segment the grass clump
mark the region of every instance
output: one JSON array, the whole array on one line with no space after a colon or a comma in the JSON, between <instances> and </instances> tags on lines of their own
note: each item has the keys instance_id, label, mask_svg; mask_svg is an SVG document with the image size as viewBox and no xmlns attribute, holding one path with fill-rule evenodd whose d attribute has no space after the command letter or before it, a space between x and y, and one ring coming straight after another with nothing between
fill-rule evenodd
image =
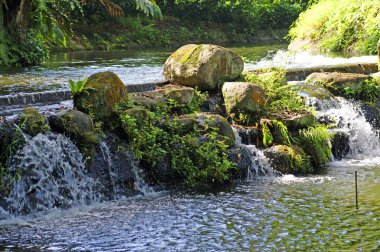
<instances>
[{"instance_id":1,"label":"grass clump","mask_svg":"<svg viewBox=\"0 0 380 252\"><path fill-rule=\"evenodd\" d=\"M304 40L310 40L309 47L317 46L318 49L329 51L356 51L366 53L376 53L376 44L380 37L380 7L378 0L343 0L339 1L333 0L321 0L302 13L289 32L289 37L293 40L299 39ZM305 48L308 49L316 49L314 48Z\"/></svg>"}]
</instances>

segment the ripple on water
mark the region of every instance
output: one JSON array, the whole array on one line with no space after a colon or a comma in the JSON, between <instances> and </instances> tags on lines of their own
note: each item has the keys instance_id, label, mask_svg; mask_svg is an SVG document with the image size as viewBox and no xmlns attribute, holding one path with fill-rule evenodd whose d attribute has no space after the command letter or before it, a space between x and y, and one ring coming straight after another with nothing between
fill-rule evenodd
<instances>
[{"instance_id":1,"label":"ripple on water","mask_svg":"<svg viewBox=\"0 0 380 252\"><path fill-rule=\"evenodd\" d=\"M77 208L65 211L54 211L45 215L24 217L13 225L2 221L0 229L0 243L19 247L48 248L52 247L64 250L106 250L155 251L159 250L172 251L193 251L250 250L265 251L282 250L286 251L299 250L367 250L380 248L380 205L378 194L380 190L379 167L366 167L362 172L368 174L359 178L360 198L360 207L357 211L354 206L354 196L352 174L355 167L338 168L332 167L326 176L299 178L288 176L272 181L257 181L241 184L221 192L204 194L179 192L173 193L168 192L149 198L139 198L110 202L84 208Z\"/></svg>"}]
</instances>

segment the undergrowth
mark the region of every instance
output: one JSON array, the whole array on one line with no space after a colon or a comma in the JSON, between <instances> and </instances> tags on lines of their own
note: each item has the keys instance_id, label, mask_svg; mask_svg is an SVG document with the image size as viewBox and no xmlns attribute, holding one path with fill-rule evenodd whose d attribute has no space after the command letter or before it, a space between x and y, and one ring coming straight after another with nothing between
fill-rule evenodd
<instances>
[{"instance_id":1,"label":"undergrowth","mask_svg":"<svg viewBox=\"0 0 380 252\"><path fill-rule=\"evenodd\" d=\"M298 39L311 40L315 45L310 44L309 47L317 45L320 49L328 51L357 51L367 53L376 53L376 44L380 37L380 4L379 0L343 0L339 1L333 0L321 0L302 13L289 32L289 37L293 40Z\"/></svg>"}]
</instances>

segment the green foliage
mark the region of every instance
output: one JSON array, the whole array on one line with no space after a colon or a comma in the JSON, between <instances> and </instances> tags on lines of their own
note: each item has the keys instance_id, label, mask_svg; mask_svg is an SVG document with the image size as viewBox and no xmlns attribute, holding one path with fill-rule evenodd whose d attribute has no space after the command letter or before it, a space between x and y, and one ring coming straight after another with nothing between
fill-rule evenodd
<instances>
[{"instance_id":1,"label":"green foliage","mask_svg":"<svg viewBox=\"0 0 380 252\"><path fill-rule=\"evenodd\" d=\"M289 135L288 129L287 128L282 122L277 120L273 120L272 122L274 130L273 129L273 134L274 140L276 143L285 144L283 145L291 146L291 141Z\"/></svg>"},{"instance_id":2,"label":"green foliage","mask_svg":"<svg viewBox=\"0 0 380 252\"><path fill-rule=\"evenodd\" d=\"M70 88L73 95L74 96L75 96L82 92L83 88L87 81L87 78L83 78L85 79L77 81L69 80L69 82Z\"/></svg>"},{"instance_id":3,"label":"green foliage","mask_svg":"<svg viewBox=\"0 0 380 252\"><path fill-rule=\"evenodd\" d=\"M311 160L314 167L318 169L324 168L326 164L329 160L331 156L331 151L330 142L329 142L332 138L332 134L327 130L326 126L319 125L315 127L310 127L306 129L299 130L298 135L295 139L296 143L302 147L307 154L311 156Z\"/></svg>"},{"instance_id":4,"label":"green foliage","mask_svg":"<svg viewBox=\"0 0 380 252\"><path fill-rule=\"evenodd\" d=\"M281 110L294 111L307 109L302 99L295 90L289 89L285 89L284 87L286 84L285 71L281 69L277 69L276 71L268 73L258 75L251 73L244 73L242 76L242 80L254 83L260 85L265 91L269 99L266 107L267 113L275 112Z\"/></svg>"},{"instance_id":5,"label":"green foliage","mask_svg":"<svg viewBox=\"0 0 380 252\"><path fill-rule=\"evenodd\" d=\"M354 87L346 87L344 90L344 96L351 99L359 100L371 103L373 103L377 101L380 95L380 87L374 79L370 78L362 82L361 84Z\"/></svg>"},{"instance_id":6,"label":"green foliage","mask_svg":"<svg viewBox=\"0 0 380 252\"><path fill-rule=\"evenodd\" d=\"M380 31L379 27L380 21L379 0L365 0L361 1L355 0L344 0L340 1L332 0L321 0L302 13L289 33L291 40L299 39L312 40L321 50L336 51L353 50L368 53L376 53L376 44L380 37Z\"/></svg>"},{"instance_id":7,"label":"green foliage","mask_svg":"<svg viewBox=\"0 0 380 252\"><path fill-rule=\"evenodd\" d=\"M198 126L185 134L182 129L180 124L170 118L166 111L158 111L154 113L149 111L150 116L150 120L140 120L126 113L121 112L120 117L122 123L122 127L127 135L132 149L137 159L147 162L149 166L154 168L156 164L166 156L170 158L170 168L189 187L196 187L215 184L219 184L229 180L230 171L234 168L234 164L227 160L227 146L224 140L216 133L216 129L212 129L208 128L206 133L204 128Z\"/></svg>"},{"instance_id":8,"label":"green foliage","mask_svg":"<svg viewBox=\"0 0 380 252\"><path fill-rule=\"evenodd\" d=\"M268 146L272 145L273 141L273 135L272 135L270 130L268 126L266 125L268 124L264 124L263 123L262 128L263 142L264 147L268 147Z\"/></svg>"},{"instance_id":9,"label":"green foliage","mask_svg":"<svg viewBox=\"0 0 380 252\"><path fill-rule=\"evenodd\" d=\"M238 24L237 28L244 30L247 32L252 32L260 28L287 28L296 19L303 8L303 4L298 1L284 0L286 1L276 1L261 0L253 1L247 0L233 1L211 0L178 0L174 1L161 1L160 6L163 11L164 15L173 15L182 19L191 20L211 21L221 23L229 23Z\"/></svg>"}]
</instances>

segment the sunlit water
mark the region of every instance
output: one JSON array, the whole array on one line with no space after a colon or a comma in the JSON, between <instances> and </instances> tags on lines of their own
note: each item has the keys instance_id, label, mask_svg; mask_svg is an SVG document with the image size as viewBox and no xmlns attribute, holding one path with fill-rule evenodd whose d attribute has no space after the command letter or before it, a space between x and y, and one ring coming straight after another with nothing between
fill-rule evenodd
<instances>
[{"instance_id":1,"label":"sunlit water","mask_svg":"<svg viewBox=\"0 0 380 252\"><path fill-rule=\"evenodd\" d=\"M66 210L52 210L32 215L17 217L9 216L7 220L0 221L0 250L62 250L87 251L262 251L380 251L380 163L376 158L380 153L373 153L373 159L348 159L330 164L325 174L319 176L299 177L289 175L264 179L253 179L248 182L237 183L214 192L194 192L175 190L87 206L73 208ZM14 92L30 92L46 90L67 89L67 79L80 79L97 71L111 70L118 74L126 84L153 82L162 80L162 64L169 53L145 53L118 52L110 53L59 54L43 67L27 69L8 69L4 73L0 72L0 94L8 94ZM248 68L271 50L281 49L280 47L252 49L245 55ZM355 206L355 191L354 174L358 170L359 210ZM281 58L281 54L272 52L269 57L275 60ZM315 62L304 57L302 65L308 61ZM13 83L6 83L7 79L12 79ZM259 63L268 62L267 58ZM19 79L20 85L14 81ZM248 51L240 48L235 50Z\"/></svg>"},{"instance_id":2,"label":"sunlit water","mask_svg":"<svg viewBox=\"0 0 380 252\"><path fill-rule=\"evenodd\" d=\"M79 208L63 211L55 211L35 217L27 217L0 222L0 243L9 248L26 248L66 250L163 251L239 251L243 250L264 251L289 251L310 250L319 251L340 250L377 251L380 247L380 204L378 196L380 189L380 167L355 167L359 172L359 210L355 209L354 169L343 165L333 164L326 175L317 177L297 178L291 175L269 181L255 181L234 185L227 189L214 193L192 193L180 192L164 193L156 197L134 198L122 201L110 202L86 208Z\"/></svg>"}]
</instances>

